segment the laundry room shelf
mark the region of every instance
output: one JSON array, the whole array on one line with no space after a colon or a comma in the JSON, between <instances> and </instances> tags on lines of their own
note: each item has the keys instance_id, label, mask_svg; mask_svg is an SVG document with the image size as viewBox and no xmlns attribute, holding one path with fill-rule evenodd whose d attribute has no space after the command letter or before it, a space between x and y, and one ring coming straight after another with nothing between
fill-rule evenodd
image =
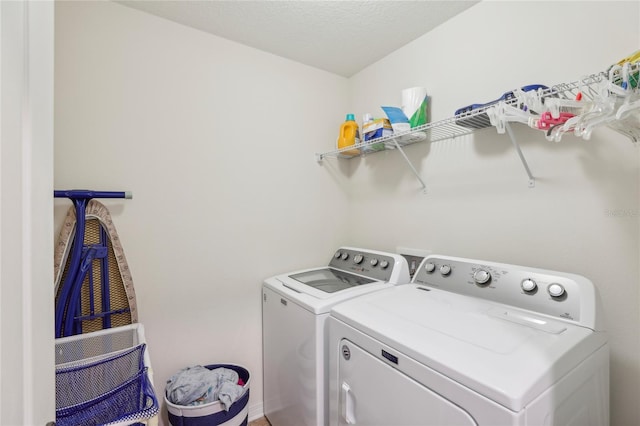
<instances>
[{"instance_id":1,"label":"laundry room shelf","mask_svg":"<svg viewBox=\"0 0 640 426\"><path fill-rule=\"evenodd\" d=\"M541 118L530 105L536 105L539 109L550 110L555 118L559 112L573 111L580 119L578 109L586 110L583 106L590 106L588 112L593 113L593 103L602 102L602 98L608 96L620 98L621 94L612 89L625 87L619 91L627 91L638 97L638 75L640 71L640 62L635 62L626 67L614 66L605 72L590 75L574 82L558 84L550 88L527 92L517 89L509 93L514 95L506 100L492 103L455 116L420 126L405 132L360 143L344 148L316 154L316 161L321 162L327 158L343 158L348 159L365 156L388 150L398 150L426 191L426 186L402 148L414 144L450 140L492 127L497 128L499 134L507 132L529 178L529 187L535 187L535 180L510 126L510 122L521 122L535 128L535 121ZM547 139L558 142L561 135L574 129L557 129L552 135L551 128L545 129ZM640 140L640 129L616 129L636 142ZM631 107L640 108L640 101L630 102ZM581 135L586 139L591 136L589 131L588 135ZM605 120L600 125L610 122ZM614 88L603 85L607 83Z\"/></svg>"},{"instance_id":2,"label":"laundry room shelf","mask_svg":"<svg viewBox=\"0 0 640 426\"><path fill-rule=\"evenodd\" d=\"M379 152L381 150L366 150L370 147L381 143L385 145L385 149L396 149L396 141L401 146L407 146L415 143L426 142L435 142L443 140L451 139L471 133L477 129L463 127L456 124L457 117L452 117L443 120L427 124L417 127L405 132L371 140L366 142L362 142L352 146L323 153L316 154L319 161L327 157L351 158L358 157ZM483 114L484 110L480 110L465 117L472 118ZM357 154L350 154L356 150L360 152Z\"/></svg>"}]
</instances>

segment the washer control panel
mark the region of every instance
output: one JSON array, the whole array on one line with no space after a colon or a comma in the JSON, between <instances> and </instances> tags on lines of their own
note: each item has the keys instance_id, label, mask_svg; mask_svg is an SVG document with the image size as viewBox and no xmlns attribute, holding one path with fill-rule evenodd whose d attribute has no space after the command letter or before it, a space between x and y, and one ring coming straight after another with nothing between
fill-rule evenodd
<instances>
[{"instance_id":1,"label":"washer control panel","mask_svg":"<svg viewBox=\"0 0 640 426\"><path fill-rule=\"evenodd\" d=\"M474 297L480 298L580 323L585 313L580 311L591 306L595 311L595 289L592 283L585 278L577 275L506 264L445 256L432 255L424 259L414 277L414 283ZM592 311L590 318L595 317Z\"/></svg>"},{"instance_id":2,"label":"washer control panel","mask_svg":"<svg viewBox=\"0 0 640 426\"><path fill-rule=\"evenodd\" d=\"M354 249L350 248L340 248L334 253L333 257L329 263L329 266L339 269L367 276L373 279L383 281L389 281L392 277L393 272L396 265L396 260L393 256L379 252Z\"/></svg>"}]
</instances>

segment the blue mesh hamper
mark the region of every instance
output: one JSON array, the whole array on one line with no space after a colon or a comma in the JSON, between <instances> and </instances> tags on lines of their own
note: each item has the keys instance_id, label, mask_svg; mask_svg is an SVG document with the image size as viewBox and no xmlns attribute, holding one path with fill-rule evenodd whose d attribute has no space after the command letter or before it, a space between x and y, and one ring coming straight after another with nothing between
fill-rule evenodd
<instances>
[{"instance_id":1,"label":"blue mesh hamper","mask_svg":"<svg viewBox=\"0 0 640 426\"><path fill-rule=\"evenodd\" d=\"M157 415L159 407L152 384L149 357L146 350L142 325L140 323L121 327L117 327L96 332L56 339L56 425L61 426L126 425L143 422Z\"/></svg>"}]
</instances>

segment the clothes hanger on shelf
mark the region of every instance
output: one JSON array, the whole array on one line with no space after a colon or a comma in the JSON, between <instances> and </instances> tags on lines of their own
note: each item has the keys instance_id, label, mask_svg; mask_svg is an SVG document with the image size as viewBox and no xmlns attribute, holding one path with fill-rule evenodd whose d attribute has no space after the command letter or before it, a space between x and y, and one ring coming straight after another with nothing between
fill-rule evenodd
<instances>
[{"instance_id":1,"label":"clothes hanger on shelf","mask_svg":"<svg viewBox=\"0 0 640 426\"><path fill-rule=\"evenodd\" d=\"M519 122L535 128L534 120L536 119L528 110L526 111L508 104L504 101L501 101L497 104L489 108L486 112L490 119L491 124L496 127L498 134L504 134L506 130L506 123L511 122Z\"/></svg>"},{"instance_id":2,"label":"clothes hanger on shelf","mask_svg":"<svg viewBox=\"0 0 640 426\"><path fill-rule=\"evenodd\" d=\"M601 126L606 125L616 120L619 109L625 105L628 105L634 92L629 85L629 75L630 65L628 62L621 65L614 65L609 71L609 79L602 81L597 102L597 108L590 113L584 115L576 126L575 132L577 136L581 136L584 140L589 140L594 129ZM617 73L621 74L622 80L620 85L614 83L614 75Z\"/></svg>"}]
</instances>

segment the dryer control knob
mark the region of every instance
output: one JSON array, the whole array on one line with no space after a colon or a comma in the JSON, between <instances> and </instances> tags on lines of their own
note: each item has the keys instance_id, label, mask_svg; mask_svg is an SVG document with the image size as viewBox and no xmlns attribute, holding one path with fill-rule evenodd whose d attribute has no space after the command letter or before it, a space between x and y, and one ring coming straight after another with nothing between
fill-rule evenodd
<instances>
[{"instance_id":1,"label":"dryer control knob","mask_svg":"<svg viewBox=\"0 0 640 426\"><path fill-rule=\"evenodd\" d=\"M342 253L341 255L341 259L343 260L347 260L349 256L349 254L345 252L346 253Z\"/></svg>"},{"instance_id":2,"label":"dryer control knob","mask_svg":"<svg viewBox=\"0 0 640 426\"><path fill-rule=\"evenodd\" d=\"M440 267L440 273L444 276L446 276L450 274L451 272L451 268L450 266L445 264Z\"/></svg>"},{"instance_id":3,"label":"dryer control knob","mask_svg":"<svg viewBox=\"0 0 640 426\"><path fill-rule=\"evenodd\" d=\"M374 258L373 257L370 261L371 266L375 267L378 263L378 259Z\"/></svg>"},{"instance_id":4,"label":"dryer control knob","mask_svg":"<svg viewBox=\"0 0 640 426\"><path fill-rule=\"evenodd\" d=\"M532 279L524 279L521 283L521 287L524 292L530 293L536 290L537 288L537 283Z\"/></svg>"},{"instance_id":5,"label":"dryer control knob","mask_svg":"<svg viewBox=\"0 0 640 426\"><path fill-rule=\"evenodd\" d=\"M560 284L556 283L553 283L549 285L547 289L550 296L554 298L559 298L565 295L565 291L564 287Z\"/></svg>"},{"instance_id":6,"label":"dryer control knob","mask_svg":"<svg viewBox=\"0 0 640 426\"><path fill-rule=\"evenodd\" d=\"M334 258L337 259L338 259L341 257L342 253L339 251L338 251L334 254Z\"/></svg>"},{"instance_id":7,"label":"dryer control knob","mask_svg":"<svg viewBox=\"0 0 640 426\"><path fill-rule=\"evenodd\" d=\"M435 271L435 267L436 267L434 263L428 262L427 264L426 262L425 268L424 268L426 272L431 273Z\"/></svg>"},{"instance_id":8,"label":"dryer control knob","mask_svg":"<svg viewBox=\"0 0 640 426\"><path fill-rule=\"evenodd\" d=\"M383 269L385 269L389 266L389 262L385 260L382 260L380 263L380 267Z\"/></svg>"},{"instance_id":9,"label":"dryer control knob","mask_svg":"<svg viewBox=\"0 0 640 426\"><path fill-rule=\"evenodd\" d=\"M474 272L473 276L474 280L477 284L485 284L489 282L491 278L491 274L487 271L483 269L479 269Z\"/></svg>"},{"instance_id":10,"label":"dryer control knob","mask_svg":"<svg viewBox=\"0 0 640 426\"><path fill-rule=\"evenodd\" d=\"M356 254L358 255L354 256L353 261L355 264L359 264L363 261L363 257L364 258L362 254Z\"/></svg>"}]
</instances>

